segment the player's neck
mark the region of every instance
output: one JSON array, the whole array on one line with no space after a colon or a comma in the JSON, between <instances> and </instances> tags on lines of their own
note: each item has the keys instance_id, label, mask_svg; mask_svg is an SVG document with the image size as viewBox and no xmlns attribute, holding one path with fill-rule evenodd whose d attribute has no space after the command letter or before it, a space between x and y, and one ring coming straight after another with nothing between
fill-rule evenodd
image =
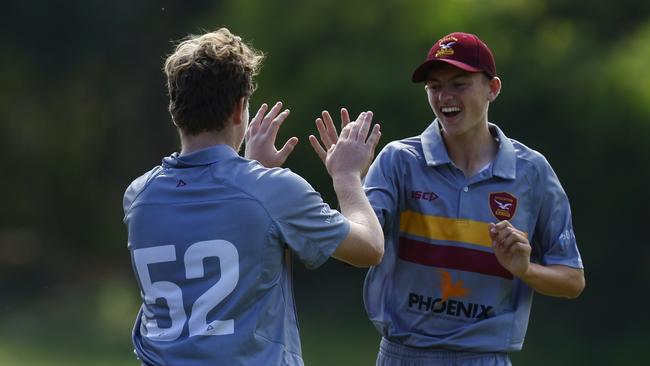
<instances>
[{"instance_id":1,"label":"player's neck","mask_svg":"<svg viewBox=\"0 0 650 366\"><path fill-rule=\"evenodd\" d=\"M498 150L498 144L490 133L487 123L478 128L456 136L449 136L443 133L443 138L448 154L454 165L463 171L468 178L474 175L494 159Z\"/></svg>"},{"instance_id":2,"label":"player's neck","mask_svg":"<svg viewBox=\"0 0 650 366\"><path fill-rule=\"evenodd\" d=\"M181 132L179 133L181 142L181 155L185 155L217 145L224 144L229 146L237 151L239 147L235 140L234 135L230 129L226 128L224 130L216 132L217 131L205 131L195 135L187 135Z\"/></svg>"}]
</instances>

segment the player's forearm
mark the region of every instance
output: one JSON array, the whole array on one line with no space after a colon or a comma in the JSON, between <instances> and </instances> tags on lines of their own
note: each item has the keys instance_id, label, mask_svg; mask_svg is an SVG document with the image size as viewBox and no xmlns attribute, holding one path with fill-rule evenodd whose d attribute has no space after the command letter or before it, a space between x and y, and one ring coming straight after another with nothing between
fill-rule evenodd
<instances>
[{"instance_id":1,"label":"player's forearm","mask_svg":"<svg viewBox=\"0 0 650 366\"><path fill-rule=\"evenodd\" d=\"M335 253L335 257L353 265L365 267L378 264L383 256L384 248L384 241L382 229L363 191L360 178L358 175L338 176L333 178L334 187L342 213L351 223L350 233L346 239L339 247Z\"/></svg>"},{"instance_id":2,"label":"player's forearm","mask_svg":"<svg viewBox=\"0 0 650 366\"><path fill-rule=\"evenodd\" d=\"M584 275L582 270L561 265L555 265L545 266L534 263L530 263L527 273L521 277L524 282L536 291L545 295L558 297L575 298L579 296L585 286L585 282Z\"/></svg>"},{"instance_id":3,"label":"player's forearm","mask_svg":"<svg viewBox=\"0 0 650 366\"><path fill-rule=\"evenodd\" d=\"M360 177L356 176L347 176L345 177L336 177L333 182L334 187L342 213L352 222L368 227L370 233L374 233L381 234L381 229L374 213L363 190ZM381 238L383 241L383 234Z\"/></svg>"}]
</instances>

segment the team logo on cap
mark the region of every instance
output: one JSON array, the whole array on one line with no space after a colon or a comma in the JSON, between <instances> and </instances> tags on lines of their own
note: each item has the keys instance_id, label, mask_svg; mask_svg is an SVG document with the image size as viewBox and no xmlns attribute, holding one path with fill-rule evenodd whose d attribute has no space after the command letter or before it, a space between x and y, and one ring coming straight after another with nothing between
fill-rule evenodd
<instances>
[{"instance_id":1,"label":"team logo on cap","mask_svg":"<svg viewBox=\"0 0 650 366\"><path fill-rule=\"evenodd\" d=\"M454 54L454 50L453 50L452 46L458 42L458 39L454 37L445 37L439 41L439 48L436 52L435 57L437 58L450 56Z\"/></svg>"},{"instance_id":2,"label":"team logo on cap","mask_svg":"<svg viewBox=\"0 0 650 366\"><path fill-rule=\"evenodd\" d=\"M497 192L489 194L489 204L492 212L497 219L502 220L510 220L514 216L517 206L517 198L509 193L505 192Z\"/></svg>"}]
</instances>

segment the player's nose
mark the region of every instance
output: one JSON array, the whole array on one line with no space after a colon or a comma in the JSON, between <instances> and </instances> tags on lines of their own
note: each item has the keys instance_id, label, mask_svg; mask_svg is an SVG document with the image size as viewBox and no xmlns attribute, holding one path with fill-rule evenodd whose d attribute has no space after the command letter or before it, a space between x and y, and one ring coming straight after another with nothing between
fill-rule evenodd
<instances>
[{"instance_id":1,"label":"player's nose","mask_svg":"<svg viewBox=\"0 0 650 366\"><path fill-rule=\"evenodd\" d=\"M451 96L451 95L447 89L446 87L441 87L438 92L437 97L438 95L438 100L442 102L448 100Z\"/></svg>"}]
</instances>

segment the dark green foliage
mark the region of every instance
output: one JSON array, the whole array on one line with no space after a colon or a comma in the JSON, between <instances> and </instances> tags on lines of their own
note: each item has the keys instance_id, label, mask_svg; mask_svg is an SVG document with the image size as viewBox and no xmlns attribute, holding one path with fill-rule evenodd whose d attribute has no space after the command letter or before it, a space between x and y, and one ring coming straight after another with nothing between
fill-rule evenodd
<instances>
[{"instance_id":1,"label":"dark green foliage","mask_svg":"<svg viewBox=\"0 0 650 366\"><path fill-rule=\"evenodd\" d=\"M422 86L410 83L410 75L435 40L452 31L477 32L493 49L504 90L490 109L490 120L500 125L508 135L547 155L571 199L576 233L586 267L587 288L579 299L571 301L536 296L525 349L512 359L519 365L606 365L643 363L647 337L640 332L650 326L642 297L648 288L650 251L646 232L650 150L650 3L631 0L613 2L517 0L381 1L232 1L56 2L26 0L4 5L3 44L0 59L0 146L5 164L0 186L5 207L0 214L0 281L4 310L0 323L0 363L45 364L95 364L91 352L73 352L78 349L100 350L102 346L124 355L106 364L130 358L129 327L137 309L137 287L131 277L121 205L122 193L131 180L177 149L177 138L167 110L162 64L175 39L224 25L268 54L250 107L253 115L261 103L282 100L292 112L280 133L278 146L292 135L302 140L286 165L308 179L336 207L329 179L306 139L315 132L314 120L324 108L338 115L339 107L348 107L353 115L372 109L383 130L382 146L391 140L417 134L433 119ZM318 271L296 270L296 293L308 365L373 363L378 336L364 316L361 300L362 271L330 262ZM56 341L69 344L69 352L54 352L34 319L58 329L75 322L74 335ZM45 358L20 358L21 350L41 349ZM329 350L330 337L339 337L336 350ZM330 358L337 353L355 355L348 360ZM107 310L103 302L123 302ZM103 323L91 318L103 310ZM59 310L61 303L80 311Z\"/></svg>"}]
</instances>

